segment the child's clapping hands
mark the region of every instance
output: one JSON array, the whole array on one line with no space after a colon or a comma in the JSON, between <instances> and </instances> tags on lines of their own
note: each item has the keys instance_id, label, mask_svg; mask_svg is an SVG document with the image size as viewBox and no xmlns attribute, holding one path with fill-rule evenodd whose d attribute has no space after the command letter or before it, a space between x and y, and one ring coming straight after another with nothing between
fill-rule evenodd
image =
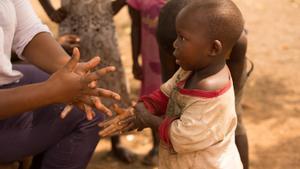
<instances>
[{"instance_id":1,"label":"child's clapping hands","mask_svg":"<svg viewBox=\"0 0 300 169\"><path fill-rule=\"evenodd\" d=\"M145 128L149 127L154 128L158 128L159 125L161 121L162 120L158 117L153 115L146 110L143 103L139 103L134 106L126 109L120 108L119 106L115 105L112 106L111 110L117 113L117 115L111 119L103 122L98 125L103 128L100 132L99 135L103 137L115 135L122 133L123 133L137 129L139 131L143 130Z\"/></svg>"}]
</instances>

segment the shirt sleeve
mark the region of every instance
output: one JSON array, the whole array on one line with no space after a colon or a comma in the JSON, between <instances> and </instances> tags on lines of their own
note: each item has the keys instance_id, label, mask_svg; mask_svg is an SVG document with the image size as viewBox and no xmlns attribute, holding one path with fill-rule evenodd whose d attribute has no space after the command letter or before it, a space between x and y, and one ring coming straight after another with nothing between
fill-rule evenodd
<instances>
[{"instance_id":1,"label":"shirt sleeve","mask_svg":"<svg viewBox=\"0 0 300 169\"><path fill-rule=\"evenodd\" d=\"M149 95L143 96L139 99L139 101L144 102L146 109L155 115L160 116L165 114L167 107L167 106L171 92L175 86L176 84L176 79L177 79L179 74L182 73L182 69L180 68L173 76L172 78L171 78L165 83L160 87L160 90L157 90Z\"/></svg>"},{"instance_id":2,"label":"shirt sleeve","mask_svg":"<svg viewBox=\"0 0 300 169\"><path fill-rule=\"evenodd\" d=\"M12 47L13 49L19 57L23 59L22 54L24 49L27 45L33 38L33 37L39 33L44 32L50 32L48 27L41 22L41 21L35 13L29 1L27 0L11 0L14 4L16 12L17 23L13 41L13 45Z\"/></svg>"},{"instance_id":3,"label":"shirt sleeve","mask_svg":"<svg viewBox=\"0 0 300 169\"><path fill-rule=\"evenodd\" d=\"M157 116L161 116L165 114L167 106L169 100L168 96L166 96L161 90L157 90L146 96L143 96L138 100L144 103L146 109L153 114Z\"/></svg>"},{"instance_id":4,"label":"shirt sleeve","mask_svg":"<svg viewBox=\"0 0 300 169\"><path fill-rule=\"evenodd\" d=\"M127 0L127 4L133 8L137 10L140 10L141 8L141 0Z\"/></svg>"},{"instance_id":5,"label":"shirt sleeve","mask_svg":"<svg viewBox=\"0 0 300 169\"><path fill-rule=\"evenodd\" d=\"M226 113L222 113L224 109L222 105L218 105L218 103L212 103L212 101L197 101L187 108L183 112L180 118L175 120L170 124L169 131L170 142L175 152L180 153L185 153L203 150L222 141L227 133L234 131L236 124L236 119L226 115Z\"/></svg>"}]
</instances>

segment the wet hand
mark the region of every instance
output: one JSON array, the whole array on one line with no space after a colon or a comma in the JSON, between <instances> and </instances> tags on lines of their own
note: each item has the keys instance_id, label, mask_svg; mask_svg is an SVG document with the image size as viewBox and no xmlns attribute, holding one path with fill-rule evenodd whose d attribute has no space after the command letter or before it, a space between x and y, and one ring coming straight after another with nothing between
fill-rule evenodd
<instances>
[{"instance_id":1,"label":"wet hand","mask_svg":"<svg viewBox=\"0 0 300 169\"><path fill-rule=\"evenodd\" d=\"M111 111L102 104L100 98L101 97L111 98L116 100L120 100L120 96L118 94L108 90L96 87L95 82L108 73L115 71L115 67L106 67L93 72L89 71L99 64L101 58L96 57L87 62L78 65L78 63L80 56L79 50L75 47L72 57L68 63L61 69L55 73L49 78L48 83L59 93L56 100L59 102L64 102L71 103L64 110L61 115L63 119L72 109L71 104L76 104L80 108L86 112L88 119L92 119L94 113L92 107L95 107L100 110L111 116Z\"/></svg>"},{"instance_id":2,"label":"wet hand","mask_svg":"<svg viewBox=\"0 0 300 169\"><path fill-rule=\"evenodd\" d=\"M99 133L100 136L104 137L116 135L136 129L137 129L137 124L136 117L134 111L135 110L131 107L126 109L123 109L117 106L118 105L113 105L111 109L117 113L117 115L111 119L100 123L99 126L103 128Z\"/></svg>"}]
</instances>

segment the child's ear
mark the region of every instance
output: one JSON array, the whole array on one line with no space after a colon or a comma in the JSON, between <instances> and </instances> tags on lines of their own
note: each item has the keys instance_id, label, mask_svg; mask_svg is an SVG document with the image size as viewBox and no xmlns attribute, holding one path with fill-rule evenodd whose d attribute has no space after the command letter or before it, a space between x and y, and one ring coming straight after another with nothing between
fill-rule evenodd
<instances>
[{"instance_id":1,"label":"child's ear","mask_svg":"<svg viewBox=\"0 0 300 169\"><path fill-rule=\"evenodd\" d=\"M221 42L222 41L216 40L214 40L211 47L210 54L208 55L212 56L216 56L220 54L221 54L222 50L223 50L223 46Z\"/></svg>"}]
</instances>

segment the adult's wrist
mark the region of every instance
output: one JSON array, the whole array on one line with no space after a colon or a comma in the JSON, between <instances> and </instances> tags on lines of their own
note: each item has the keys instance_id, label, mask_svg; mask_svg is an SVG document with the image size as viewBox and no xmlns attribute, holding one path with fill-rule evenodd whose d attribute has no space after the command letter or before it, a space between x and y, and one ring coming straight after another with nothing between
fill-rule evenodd
<instances>
[{"instance_id":1,"label":"adult's wrist","mask_svg":"<svg viewBox=\"0 0 300 169\"><path fill-rule=\"evenodd\" d=\"M54 84L51 80L47 80L41 83L41 85L43 87L41 87L46 94L47 92L47 95L45 99L47 99L49 102L49 104L59 103L59 99L56 97L60 94L59 91L55 88L57 87L52 87L56 85L57 84ZM43 100L44 98L42 98ZM50 91L52 92L49 92Z\"/></svg>"}]
</instances>

